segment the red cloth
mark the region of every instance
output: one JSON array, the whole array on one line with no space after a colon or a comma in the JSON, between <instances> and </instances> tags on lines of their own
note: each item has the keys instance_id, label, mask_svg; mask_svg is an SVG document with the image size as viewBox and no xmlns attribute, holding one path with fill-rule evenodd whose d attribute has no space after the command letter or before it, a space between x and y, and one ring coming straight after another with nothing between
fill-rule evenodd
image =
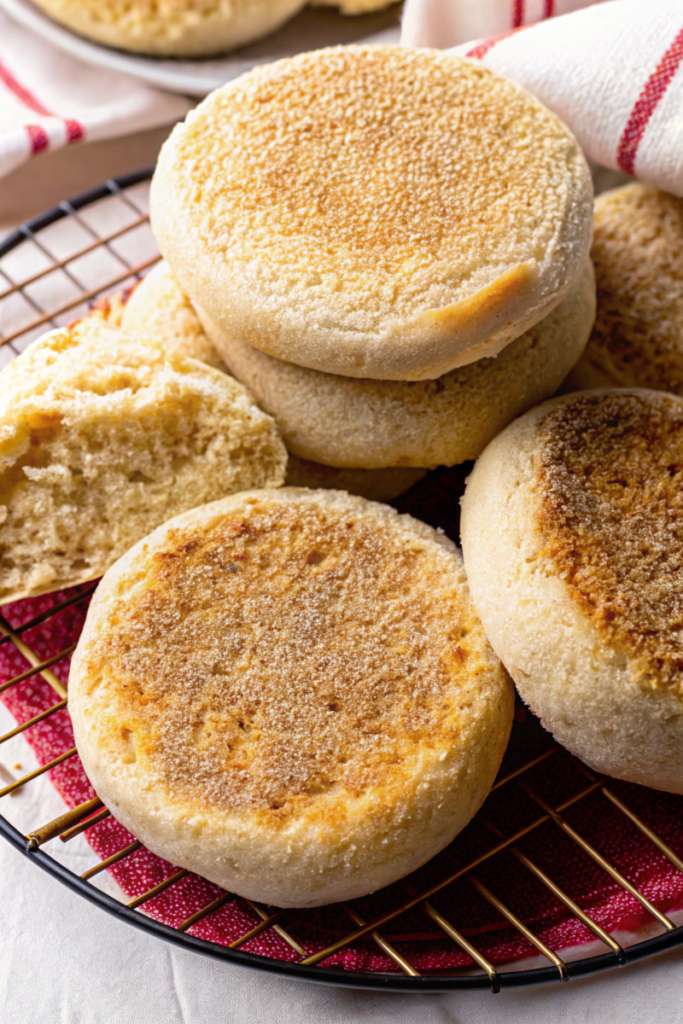
<instances>
[{"instance_id":1,"label":"red cloth","mask_svg":"<svg viewBox=\"0 0 683 1024\"><path fill-rule=\"evenodd\" d=\"M567 811L566 818L644 894L664 913L683 908L683 878L660 852L598 792ZM520 845L602 928L635 931L652 922L650 915L551 823L534 830ZM508 851L479 866L475 875L524 920L545 943L557 951L594 939L590 931L560 905ZM432 899L433 904L495 964L535 955L535 949L506 924L463 878ZM380 931L421 973L467 965L470 959L417 908L388 923ZM614 781L611 788L681 856L683 852L683 798ZM457 498L464 474L460 470L432 474L399 503L403 511L420 512L423 518L457 536ZM218 896L219 888L192 874L144 905L144 912L173 927ZM352 929L348 917L337 906L288 913L282 923L309 953L319 950ZM422 889L497 841L478 817L451 846L408 880L415 889ZM22 635L42 660L77 641L87 606L86 601L68 608ZM554 804L585 787L587 780L561 751L524 776L546 800ZM133 899L173 873L174 867L143 848L109 869L124 893ZM481 813L507 836L541 813L513 780L491 795ZM226 945L259 922L257 916L237 898L191 928L191 934ZM63 710L24 733L41 764L74 745L68 713ZM9 689L1 698L20 724L58 701L56 694L38 675ZM523 763L548 746L548 737L529 714L520 707L505 765L510 768ZM50 771L51 780L70 808L95 795L76 755ZM365 971L399 970L371 941L359 943L326 960L325 965ZM101 860L132 842L133 837L111 816L85 833L91 847ZM7 605L2 612L14 628L68 596L64 592ZM299 960L298 954L270 929L244 945L243 950L283 960ZM405 898L401 883L354 903L366 921ZM8 641L0 645L0 683L24 671L29 666ZM66 684L69 663L66 657L52 668Z\"/></svg>"}]
</instances>

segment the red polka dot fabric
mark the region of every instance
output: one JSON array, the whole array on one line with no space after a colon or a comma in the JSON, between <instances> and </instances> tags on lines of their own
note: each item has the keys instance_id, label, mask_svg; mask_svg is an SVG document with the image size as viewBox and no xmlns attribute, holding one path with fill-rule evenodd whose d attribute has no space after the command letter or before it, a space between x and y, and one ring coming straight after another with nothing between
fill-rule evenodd
<instances>
[{"instance_id":1,"label":"red polka dot fabric","mask_svg":"<svg viewBox=\"0 0 683 1024\"><path fill-rule=\"evenodd\" d=\"M663 913L683 909L683 875L598 789L563 812L569 823ZM603 929L637 931L653 923L651 914L550 821L531 831L518 846ZM446 878L500 840L538 818L542 811L515 779L492 793L480 813L448 849L405 881L353 903L358 914L368 921L404 902L409 893L420 892ZM532 929L536 936L556 952L595 939L591 932L556 899L508 849L477 866L475 876ZM507 923L464 876L431 897L431 904L495 965L536 955L534 947ZM420 972L445 972L472 962L419 906L392 919L380 932ZM609 788L676 852L683 856L683 798L612 781ZM457 493L463 484L461 473L433 475L400 505L457 537ZM216 886L192 873L144 904L144 913L175 927L222 894ZM354 928L343 908L332 906L308 911L288 911L279 923L309 954L321 950ZM555 806L588 786L589 778L560 750L523 776L535 794ZM88 604L87 597L22 633L23 638L43 661L78 641ZM190 934L226 946L258 924L261 919L246 903L235 897L191 927ZM143 847L108 869L130 900L170 876L177 869ZM66 708L23 733L41 765L73 746L73 736ZM19 724L57 703L59 697L37 674L5 691L1 698ZM520 705L503 772L519 767L550 746L550 738ZM349 946L323 962L350 971L396 971L401 969L370 940ZM49 771L51 781L70 808L95 795L76 755ZM111 815L84 833L95 855L102 860L131 843L134 838ZM2 613L15 629L76 593L79 588L5 606ZM297 961L302 957L271 927L244 944L243 950L279 960ZM30 667L10 642L0 643L0 684ZM69 659L64 657L52 667L59 679L67 684Z\"/></svg>"}]
</instances>

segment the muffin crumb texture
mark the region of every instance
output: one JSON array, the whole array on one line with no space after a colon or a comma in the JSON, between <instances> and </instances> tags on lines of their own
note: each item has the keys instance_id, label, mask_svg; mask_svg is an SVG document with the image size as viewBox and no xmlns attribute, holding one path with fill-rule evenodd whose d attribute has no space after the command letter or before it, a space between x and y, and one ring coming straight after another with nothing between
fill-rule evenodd
<instances>
[{"instance_id":1,"label":"muffin crumb texture","mask_svg":"<svg viewBox=\"0 0 683 1024\"><path fill-rule=\"evenodd\" d=\"M34 344L3 371L0 388L0 603L82 582L102 574L130 546L172 515L246 487L283 483L287 453L272 420L257 408L244 388L234 380L195 361L163 353L160 348L136 340L94 318L52 333Z\"/></svg>"}]
</instances>

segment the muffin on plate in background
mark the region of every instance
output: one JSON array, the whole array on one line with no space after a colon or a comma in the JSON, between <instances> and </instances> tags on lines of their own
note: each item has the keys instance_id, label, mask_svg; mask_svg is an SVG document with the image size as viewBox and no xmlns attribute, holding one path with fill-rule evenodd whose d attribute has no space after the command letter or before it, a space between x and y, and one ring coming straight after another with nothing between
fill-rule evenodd
<instances>
[{"instance_id":1,"label":"muffin on plate in background","mask_svg":"<svg viewBox=\"0 0 683 1024\"><path fill-rule=\"evenodd\" d=\"M312 0L310 6L315 7L333 7L338 9L343 15L354 16L377 11L391 6L396 0Z\"/></svg>"},{"instance_id":2,"label":"muffin on plate in background","mask_svg":"<svg viewBox=\"0 0 683 1024\"><path fill-rule=\"evenodd\" d=\"M37 0L38 5L52 17L79 34L112 47L158 56L199 57L219 54L257 40L277 29L305 5L304 0Z\"/></svg>"}]
</instances>

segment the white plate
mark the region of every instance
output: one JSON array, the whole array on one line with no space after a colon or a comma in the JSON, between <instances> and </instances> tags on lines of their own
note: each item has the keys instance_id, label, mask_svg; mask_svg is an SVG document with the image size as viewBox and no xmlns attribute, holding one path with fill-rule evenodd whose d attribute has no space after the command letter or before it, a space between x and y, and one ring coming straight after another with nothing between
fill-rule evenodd
<instances>
[{"instance_id":1,"label":"white plate","mask_svg":"<svg viewBox=\"0 0 683 1024\"><path fill-rule=\"evenodd\" d=\"M398 42L400 7L396 4L386 10L356 17L344 17L335 10L306 8L275 33L253 44L220 58L190 60L155 58L112 49L84 38L57 23L28 0L0 0L0 7L17 22L66 52L86 62L128 74L165 90L196 96L202 96L254 66L307 50L333 45L363 41L380 42Z\"/></svg>"}]
</instances>

